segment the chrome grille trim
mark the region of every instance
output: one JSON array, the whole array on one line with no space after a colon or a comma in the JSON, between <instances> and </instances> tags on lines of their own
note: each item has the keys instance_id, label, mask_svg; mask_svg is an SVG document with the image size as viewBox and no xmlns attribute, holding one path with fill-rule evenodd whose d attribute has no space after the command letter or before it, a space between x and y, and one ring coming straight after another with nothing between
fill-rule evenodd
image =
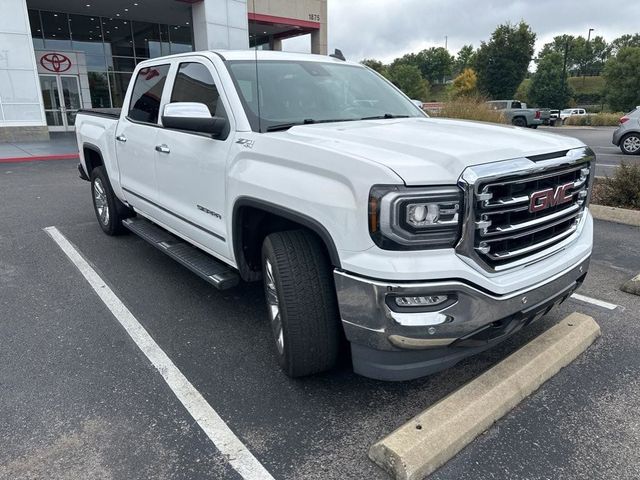
<instances>
[{"instance_id":1,"label":"chrome grille trim","mask_svg":"<svg viewBox=\"0 0 640 480\"><path fill-rule=\"evenodd\" d=\"M589 147L583 147L567 151L564 156L534 162L527 158L522 158L468 167L461 176L458 183L465 193L465 208L462 235L455 251L469 263L477 265L486 271L494 273L529 264L557 253L573 241L582 228L586 217L584 213L588 204L589 192L595 173L595 155ZM567 203L552 204L550 209L530 213L531 194L573 182L572 186L565 188Z\"/></svg>"}]
</instances>

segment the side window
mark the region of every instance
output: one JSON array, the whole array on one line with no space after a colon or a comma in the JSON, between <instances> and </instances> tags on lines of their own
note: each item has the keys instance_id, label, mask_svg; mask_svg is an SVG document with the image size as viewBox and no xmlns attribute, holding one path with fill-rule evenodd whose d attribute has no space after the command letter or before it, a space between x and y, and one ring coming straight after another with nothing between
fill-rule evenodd
<instances>
[{"instance_id":1,"label":"side window","mask_svg":"<svg viewBox=\"0 0 640 480\"><path fill-rule=\"evenodd\" d=\"M511 108L514 109L520 109L522 108L521 103L517 101L513 101L511 104Z\"/></svg>"},{"instance_id":2,"label":"side window","mask_svg":"<svg viewBox=\"0 0 640 480\"><path fill-rule=\"evenodd\" d=\"M175 80L171 97L171 103L178 102L195 102L205 104L208 108L212 116L227 118L225 110L212 76L209 70L205 65L195 62L189 62L185 63L181 63Z\"/></svg>"},{"instance_id":3,"label":"side window","mask_svg":"<svg viewBox=\"0 0 640 480\"><path fill-rule=\"evenodd\" d=\"M137 74L129 106L128 117L134 120L149 123L157 123L159 115L160 105L163 90L170 65L159 65L141 68Z\"/></svg>"}]
</instances>

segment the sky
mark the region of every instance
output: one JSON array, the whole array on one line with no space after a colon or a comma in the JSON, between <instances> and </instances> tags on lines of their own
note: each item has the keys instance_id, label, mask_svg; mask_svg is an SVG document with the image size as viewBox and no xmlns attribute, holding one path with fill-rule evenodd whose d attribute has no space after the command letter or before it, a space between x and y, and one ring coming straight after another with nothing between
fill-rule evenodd
<instances>
[{"instance_id":1,"label":"sky","mask_svg":"<svg viewBox=\"0 0 640 480\"><path fill-rule=\"evenodd\" d=\"M482 41L487 41L497 25L507 22L516 23L522 20L528 23L537 35L536 52L556 35L567 34L587 36L589 28L593 28L592 36L601 35L608 41L626 33L640 32L640 0L478 0L328 0L328 40L330 53L336 48L341 49L347 59L357 61L367 58L375 58L388 63L398 56L434 46L445 46L445 36L449 52L455 54L464 44L472 44L476 49ZM283 46L284 50L309 52L309 36L285 41Z\"/></svg>"}]
</instances>

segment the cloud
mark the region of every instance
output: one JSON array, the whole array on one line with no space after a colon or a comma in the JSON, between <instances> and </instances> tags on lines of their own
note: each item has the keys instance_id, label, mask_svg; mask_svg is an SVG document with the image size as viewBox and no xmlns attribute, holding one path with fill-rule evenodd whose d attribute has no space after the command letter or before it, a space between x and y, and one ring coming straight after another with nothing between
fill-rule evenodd
<instances>
[{"instance_id":1,"label":"cloud","mask_svg":"<svg viewBox=\"0 0 640 480\"><path fill-rule=\"evenodd\" d=\"M358 61L364 58L375 58L387 61L406 53L434 46L444 46L447 36L449 52L456 53L463 44L473 44L476 48L482 40L487 41L497 25L507 22L517 23L521 20L527 22L538 35L537 49L558 34L587 35L589 27L596 29L591 35L599 35L610 41L624 33L634 33L639 30L640 2L636 0L626 1L621 4L623 11L601 0L333 0L328 0L329 49L340 48L348 59ZM291 51L309 51L309 39L303 38L289 40L284 46Z\"/></svg>"}]
</instances>

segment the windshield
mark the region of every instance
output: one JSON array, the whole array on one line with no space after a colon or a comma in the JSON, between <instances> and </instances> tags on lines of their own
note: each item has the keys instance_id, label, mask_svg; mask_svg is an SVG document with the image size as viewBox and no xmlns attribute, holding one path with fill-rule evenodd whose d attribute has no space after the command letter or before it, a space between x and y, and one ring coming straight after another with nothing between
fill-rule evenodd
<instances>
[{"instance_id":1,"label":"windshield","mask_svg":"<svg viewBox=\"0 0 640 480\"><path fill-rule=\"evenodd\" d=\"M416 117L426 116L418 107L376 74L363 67L347 64L298 61L257 61L251 61L226 61L227 65L237 89L253 130L265 132L286 129L294 125L379 118Z\"/></svg>"}]
</instances>

